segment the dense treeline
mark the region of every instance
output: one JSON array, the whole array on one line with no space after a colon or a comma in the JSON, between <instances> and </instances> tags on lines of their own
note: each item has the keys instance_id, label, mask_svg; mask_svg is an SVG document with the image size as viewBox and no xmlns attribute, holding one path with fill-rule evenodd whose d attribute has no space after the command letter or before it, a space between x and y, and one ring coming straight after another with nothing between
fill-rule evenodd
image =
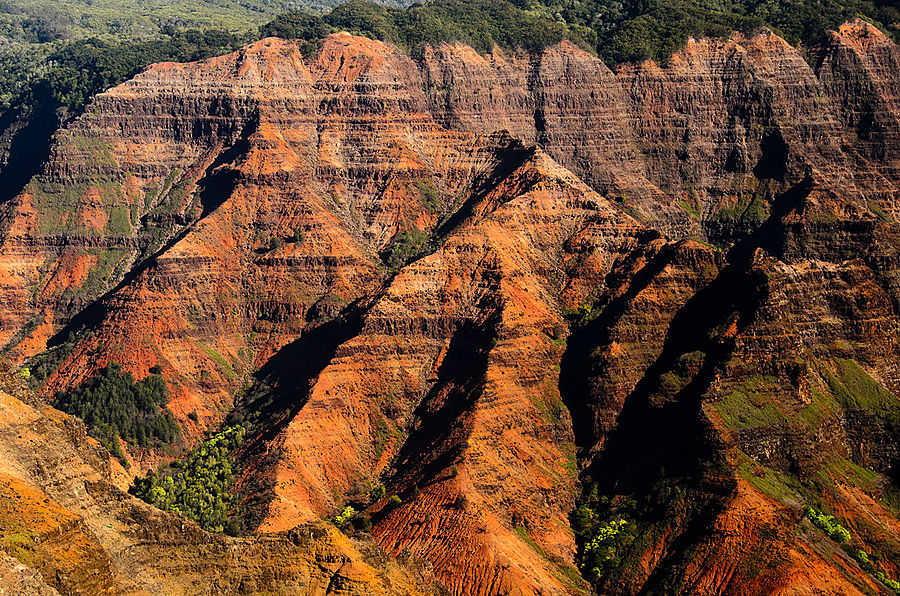
<instances>
[{"instance_id":1,"label":"dense treeline","mask_svg":"<svg viewBox=\"0 0 900 596\"><path fill-rule=\"evenodd\" d=\"M229 491L233 478L235 461L230 453L242 442L245 432L241 426L231 426L205 441L181 462L174 462L167 471L148 473L146 477L138 479L130 492L146 502L164 510L176 512L196 521L204 529L213 532L239 533L240 525L234 497Z\"/></svg>"},{"instance_id":2,"label":"dense treeline","mask_svg":"<svg viewBox=\"0 0 900 596\"><path fill-rule=\"evenodd\" d=\"M153 446L173 442L179 434L179 428L171 413L166 408L168 394L166 382L160 374L150 374L145 379L136 382L132 375L118 364L111 363L76 388L58 395L55 404L58 409L81 418L88 426L90 433L95 437L114 455L123 457L118 441L118 437L142 447Z\"/></svg>"},{"instance_id":3,"label":"dense treeline","mask_svg":"<svg viewBox=\"0 0 900 596\"><path fill-rule=\"evenodd\" d=\"M254 25L264 23L280 12L299 7L322 8L336 5L336 0L315 0L299 2L292 0L153 0L104 0L100 1L44 0L0 0L0 36L11 40L32 43L45 43L63 39L74 39L91 36L113 36L118 38L151 36L168 26L180 28L223 28L234 31L245 30Z\"/></svg>"},{"instance_id":4,"label":"dense treeline","mask_svg":"<svg viewBox=\"0 0 900 596\"><path fill-rule=\"evenodd\" d=\"M416 3L406 9L392 8L361 0L349 0L323 17L296 12L279 16L271 23L261 28L261 34L315 41L330 32L344 30L373 38L392 42L415 53L426 44L444 41L462 41L481 51L489 51L495 44L506 48L519 47L535 50L558 43L565 37L586 45L583 34L590 32L585 28L572 28L563 23L547 18L541 11L524 9L504 0L432 0L424 4Z\"/></svg>"},{"instance_id":5,"label":"dense treeline","mask_svg":"<svg viewBox=\"0 0 900 596\"><path fill-rule=\"evenodd\" d=\"M751 31L768 25L792 42L814 43L828 30L855 16L865 16L896 35L900 12L892 0L433 0L402 9L360 0L350 0L322 16L299 12L285 13L255 32L236 34L218 30L177 30L170 26L161 28L163 34L153 39L114 41L89 38L59 46L37 67L25 55L5 61L0 73L0 104L67 109L77 113L93 95L123 81L151 63L164 60L190 61L231 51L256 37L272 35L305 40L312 50L329 32L345 30L398 44L414 52L427 43L461 40L484 52L495 45L536 50L568 38L585 47L594 48L609 64L651 58L664 61L692 35L728 36L734 30Z\"/></svg>"},{"instance_id":6,"label":"dense treeline","mask_svg":"<svg viewBox=\"0 0 900 596\"><path fill-rule=\"evenodd\" d=\"M344 30L395 43L414 52L427 43L461 40L484 52L494 45L539 49L567 38L581 45L591 47L610 64L651 58L664 62L692 36L726 37L734 31L753 32L763 27L771 28L793 43L815 44L827 31L856 16L867 18L898 38L899 10L894 0L478 0L433 0L403 9L390 8L361 0L351 0L323 16L295 12L282 15L261 29L263 34L297 38L312 43L332 30Z\"/></svg>"},{"instance_id":7,"label":"dense treeline","mask_svg":"<svg viewBox=\"0 0 900 596\"><path fill-rule=\"evenodd\" d=\"M0 203L16 195L39 169L48 154L52 134L81 112L93 96L132 77L147 65L161 61L191 61L230 52L253 39L251 34L236 34L215 30L195 30L179 31L164 28L164 34L154 39L114 41L92 38L67 43L52 51L46 59L24 60L19 67L12 65L12 60L0 60L0 124Z\"/></svg>"},{"instance_id":8,"label":"dense treeline","mask_svg":"<svg viewBox=\"0 0 900 596\"><path fill-rule=\"evenodd\" d=\"M166 29L165 34L155 39L134 41L112 41L93 38L78 40L65 45L49 54L44 72L32 81L13 98L14 89L0 89L0 97L6 95L13 106L42 106L55 109L63 107L78 112L92 96L126 80L148 65L160 61L191 61L230 52L253 38L245 34L240 35L218 30L193 30L179 31ZM14 80L6 85L15 85Z\"/></svg>"},{"instance_id":9,"label":"dense treeline","mask_svg":"<svg viewBox=\"0 0 900 596\"><path fill-rule=\"evenodd\" d=\"M549 14L570 25L590 27L596 36L596 45L599 55L610 64L653 58L664 62L692 36L727 37L733 31L752 32L762 27L769 27L792 43L814 44L820 42L826 32L855 17L861 16L874 22L897 38L900 13L894 0L557 0L543 0Z\"/></svg>"}]
</instances>

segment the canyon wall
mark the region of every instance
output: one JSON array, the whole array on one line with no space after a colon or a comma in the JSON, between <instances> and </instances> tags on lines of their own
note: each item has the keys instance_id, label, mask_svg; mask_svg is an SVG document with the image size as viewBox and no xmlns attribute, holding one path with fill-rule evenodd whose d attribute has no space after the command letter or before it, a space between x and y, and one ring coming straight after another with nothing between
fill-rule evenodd
<instances>
[{"instance_id":1,"label":"canyon wall","mask_svg":"<svg viewBox=\"0 0 900 596\"><path fill-rule=\"evenodd\" d=\"M601 504L640 530L604 571L581 570L602 592L695 594L870 593L886 589L801 519L800 507L810 501L840 513L866 545L897 565L896 515L889 503L898 467L898 236L900 49L874 27L856 20L806 56L771 33L721 40L693 40L664 67L650 62L611 69L568 42L533 55L442 44L415 61L390 45L346 34L333 34L310 60L289 40L265 39L227 56L190 64L159 64L95 98L82 117L58 134L47 164L18 197L0 206L0 337L18 360L36 355L48 399L114 360L141 377L158 364L174 393L171 408L191 440L220 423L233 407L254 430L241 452L240 490L261 543L334 514L382 484L385 494L365 504L372 539L389 555L423 564L454 594L564 594L591 590L576 568L582 543L569 522L579 504L600 516ZM119 558L86 534L85 545L113 586ZM316 540L344 541L336 531L313 527ZM136 453L139 469L154 464L156 455Z\"/></svg>"}]
</instances>

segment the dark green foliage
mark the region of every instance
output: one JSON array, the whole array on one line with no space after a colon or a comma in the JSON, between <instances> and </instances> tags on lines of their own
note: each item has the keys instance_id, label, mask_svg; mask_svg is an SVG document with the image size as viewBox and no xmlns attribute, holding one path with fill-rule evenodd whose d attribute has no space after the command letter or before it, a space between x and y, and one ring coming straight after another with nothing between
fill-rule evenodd
<instances>
[{"instance_id":1,"label":"dark green foliage","mask_svg":"<svg viewBox=\"0 0 900 596\"><path fill-rule=\"evenodd\" d=\"M319 15L312 15L298 10L280 15L270 22L260 28L260 37L280 37L286 39L294 39L313 40L327 36L334 29Z\"/></svg>"},{"instance_id":2,"label":"dark green foliage","mask_svg":"<svg viewBox=\"0 0 900 596\"><path fill-rule=\"evenodd\" d=\"M414 228L410 229L403 229L397 233L391 245L383 252L382 257L385 263L392 268L398 268L404 265L417 255L425 244L428 237L426 233Z\"/></svg>"},{"instance_id":3,"label":"dark green foliage","mask_svg":"<svg viewBox=\"0 0 900 596\"><path fill-rule=\"evenodd\" d=\"M604 497L595 502L580 504L572 515L572 525L580 546L578 564L583 576L593 582L597 582L607 574L620 567L624 553L637 536L637 525L632 519L636 504L632 499L618 499L612 501Z\"/></svg>"},{"instance_id":4,"label":"dark green foliage","mask_svg":"<svg viewBox=\"0 0 900 596\"><path fill-rule=\"evenodd\" d=\"M439 211L441 204L440 197L431 180L427 178L415 180L416 187L420 195L423 207L430 212L435 213Z\"/></svg>"},{"instance_id":5,"label":"dark green foliage","mask_svg":"<svg viewBox=\"0 0 900 596\"><path fill-rule=\"evenodd\" d=\"M332 31L341 30L394 43L416 53L427 43L462 41L483 52L490 51L494 44L508 48L522 47L531 50L539 50L567 38L586 44L581 32L569 28L563 23L547 18L538 11L525 10L505 0L435 0L425 3L417 3L404 10L380 5L362 0L351 0L338 6L322 18L298 12L280 16L260 30L266 34L312 41Z\"/></svg>"},{"instance_id":6,"label":"dark green foliage","mask_svg":"<svg viewBox=\"0 0 900 596\"><path fill-rule=\"evenodd\" d=\"M726 37L733 31L753 32L764 26L768 26L794 44L802 41L807 45L819 42L827 31L858 15L867 17L897 36L898 30L891 27L900 21L900 14L893 0L609 0L545 0L546 11L567 24L569 28L588 27L597 35L597 52L609 64L653 58L663 63L692 36Z\"/></svg>"},{"instance_id":7,"label":"dark green foliage","mask_svg":"<svg viewBox=\"0 0 900 596\"><path fill-rule=\"evenodd\" d=\"M162 61L190 61L226 53L239 47L252 38L246 35L238 35L218 30L191 30L181 31L169 30L167 34L154 39L115 41L93 38L31 49L13 44L6 46L0 43L0 60L4 66L0 70L0 116L6 115L23 123L41 122L52 128L79 114L93 96L132 77L149 64ZM31 150L40 151L43 144L49 142L49 138L32 140L39 145ZM41 161L40 155L34 155L22 159ZM0 179L0 183L9 186L10 182Z\"/></svg>"},{"instance_id":8,"label":"dark green foliage","mask_svg":"<svg viewBox=\"0 0 900 596\"><path fill-rule=\"evenodd\" d=\"M374 503L382 499L386 495L386 490L383 484L379 484L374 486L370 492L369 497L370 503Z\"/></svg>"},{"instance_id":9,"label":"dark green foliage","mask_svg":"<svg viewBox=\"0 0 900 596\"><path fill-rule=\"evenodd\" d=\"M168 473L156 474L152 472L145 477L137 480L130 492L148 503L164 510L176 512L196 521L200 526L209 531L236 534L240 532L240 523L234 496L228 491L232 482L235 463L231 453L243 440L246 431L240 426L232 426L213 436L189 454L184 461Z\"/></svg>"},{"instance_id":10,"label":"dark green foliage","mask_svg":"<svg viewBox=\"0 0 900 596\"><path fill-rule=\"evenodd\" d=\"M900 12L892 0L567 0L435 0L415 4L404 10L359 0L352 0L339 6L323 17L296 12L281 16L261 29L266 34L315 42L334 30L342 30L392 42L417 54L425 43L462 41L485 53L494 46L539 50L567 38L595 50L609 64L640 61L649 58L664 62L692 36L728 37L733 31L754 32L767 25L792 43L813 44L822 40L827 31L856 16L866 17L899 39Z\"/></svg>"},{"instance_id":11,"label":"dark green foliage","mask_svg":"<svg viewBox=\"0 0 900 596\"><path fill-rule=\"evenodd\" d=\"M113 42L93 38L76 41L66 45L51 54L49 58L53 67L32 85L25 100L33 103L48 102L77 111L81 109L92 96L126 80L151 63L163 61L191 61L229 52L246 42L249 38L215 30L175 31L154 40Z\"/></svg>"},{"instance_id":12,"label":"dark green foliage","mask_svg":"<svg viewBox=\"0 0 900 596\"><path fill-rule=\"evenodd\" d=\"M60 410L77 416L84 420L93 435L113 454L122 457L118 437L142 447L174 442L179 433L179 428L174 418L166 408L168 397L166 382L160 375L152 374L138 382L118 364L111 363L75 389L58 395L55 404Z\"/></svg>"},{"instance_id":13,"label":"dark green foliage","mask_svg":"<svg viewBox=\"0 0 900 596\"><path fill-rule=\"evenodd\" d=\"M27 365L30 370L29 383L32 389L38 390L46 379L56 370L60 363L66 359L73 351L78 341L90 336L88 331L78 335L70 333L66 339L57 346L35 355L27 361Z\"/></svg>"},{"instance_id":14,"label":"dark green foliage","mask_svg":"<svg viewBox=\"0 0 900 596\"><path fill-rule=\"evenodd\" d=\"M323 38L335 30L319 15L313 15L300 11L296 11L280 15L272 21L260 28L260 37L280 37L286 39L296 39L300 41L301 50L305 57L310 59L321 46Z\"/></svg>"}]
</instances>

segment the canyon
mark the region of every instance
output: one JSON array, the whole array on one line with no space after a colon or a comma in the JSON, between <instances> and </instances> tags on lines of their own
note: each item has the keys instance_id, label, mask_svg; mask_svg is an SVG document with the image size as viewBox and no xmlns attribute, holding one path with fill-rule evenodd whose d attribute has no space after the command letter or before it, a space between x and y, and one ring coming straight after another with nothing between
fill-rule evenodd
<instances>
[{"instance_id":1,"label":"canyon","mask_svg":"<svg viewBox=\"0 0 900 596\"><path fill-rule=\"evenodd\" d=\"M344 33L330 35L311 58L295 42L269 37L224 56L188 64L160 63L96 97L81 116L57 133L44 168L0 210L0 335L8 357L33 371L36 395L12 378L0 393L1 588L22 593L265 593L637 594L884 594L892 593L804 517L803 505L826 508L841 519L889 577L899 578L900 290L900 46L859 19L839 27L820 47L796 49L771 32L691 41L666 64L607 65L568 41L534 54L499 50L485 56L462 44L440 44L412 57L390 44ZM207 533L177 515L155 510L126 493L132 475L154 468L166 454L127 446L130 471L108 457L77 421L51 408L53 398L113 361L141 378L158 366L172 394L169 405L190 444L237 415L252 430L239 450L236 492L244 501L250 533L237 539ZM633 528L601 569L579 568L587 547L572 520L580 513ZM372 528L348 537L326 521L377 486L386 489L364 506Z\"/></svg>"}]
</instances>

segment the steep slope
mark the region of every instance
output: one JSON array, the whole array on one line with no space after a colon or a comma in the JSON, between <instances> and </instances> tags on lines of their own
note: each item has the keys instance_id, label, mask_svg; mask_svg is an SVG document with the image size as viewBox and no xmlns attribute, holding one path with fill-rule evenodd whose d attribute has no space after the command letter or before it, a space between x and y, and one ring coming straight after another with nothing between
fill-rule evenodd
<instances>
[{"instance_id":1,"label":"steep slope","mask_svg":"<svg viewBox=\"0 0 900 596\"><path fill-rule=\"evenodd\" d=\"M183 417L196 408L205 418L226 407L243 371L264 359L311 320L332 316L342 307L379 286L381 262L375 256L397 232L431 227L472 176L498 159L495 154L512 141L501 138L479 140L438 128L416 109L424 102L415 88L395 89L395 81L416 75L412 63L378 43L336 36L309 68L293 44L271 39L224 58L191 65L159 65L123 86L99 96L89 112L61 137L47 170L19 198L4 245L8 331L34 320L36 342L67 321L76 326L103 321L92 337L82 342L46 386L47 392L74 382L107 360L125 360L139 375L158 363L183 387L172 409ZM67 315L120 279L120 286L73 321ZM26 355L37 346L26 342L17 348ZM173 106L174 113L161 114L159 106ZM96 138L83 140L94 129Z\"/></svg>"},{"instance_id":2,"label":"steep slope","mask_svg":"<svg viewBox=\"0 0 900 596\"><path fill-rule=\"evenodd\" d=\"M874 133L897 118L893 107L897 45L868 23L853 21L834 33L831 45L822 49L824 60L815 71L797 50L772 33L726 40L692 40L663 68L652 62L620 66L614 74L595 57L565 42L536 56L480 56L464 46L443 45L426 54L422 65L428 77L429 104L437 120L448 127L481 132L504 126L518 136L539 144L554 158L653 227L678 237L699 233L714 242L728 244L758 226L767 216L774 198L814 171L821 186L875 215L893 209L897 190L896 157L889 153L872 154L865 137L858 134L858 121ZM867 102L853 115L857 102ZM871 114L879 123L867 124Z\"/></svg>"},{"instance_id":3,"label":"steep slope","mask_svg":"<svg viewBox=\"0 0 900 596\"><path fill-rule=\"evenodd\" d=\"M365 310L356 335L342 344L316 378L299 411L265 450L282 454L273 465L274 497L262 521L266 532L338 509L334 495L349 495L355 485L373 486L384 471L389 493L403 495L404 503L375 527L374 535L393 553L408 549L435 562L435 572L457 593L489 593L506 589L532 590L536 586L555 590L567 578L541 558L543 554L571 566L575 547L565 519L576 495L572 427L557 389L565 321L560 316L561 304L571 304L599 287L614 260L646 240L647 233L538 150L524 161L464 208L472 216L447 236L437 251L403 268ZM524 544L516 532L529 536Z\"/></svg>"},{"instance_id":4,"label":"steep slope","mask_svg":"<svg viewBox=\"0 0 900 596\"><path fill-rule=\"evenodd\" d=\"M283 534L243 539L209 535L188 520L149 507L115 486L124 476L101 447L87 436L82 423L46 406L31 406L0 390L0 570L0 590L14 594L184 593L189 594L233 593L400 594L433 593L413 574L387 559L369 544L350 541L334 529L320 524L301 525Z\"/></svg>"},{"instance_id":5,"label":"steep slope","mask_svg":"<svg viewBox=\"0 0 900 596\"><path fill-rule=\"evenodd\" d=\"M417 62L386 44L344 34L330 36L313 59L305 59L294 42L267 39L220 58L184 65L160 64L102 95L58 139L49 162L19 197L5 205L0 261L3 335L18 358L40 351L50 337L59 347L38 359L51 371L42 388L50 396L114 359L141 376L158 363L175 394L172 408L192 437L220 422L234 403L252 431L242 450L238 489L261 536L276 535L355 506L354 521L391 555L421 559L453 594L578 593L589 589L575 567L602 593L871 593L888 589L801 515L804 504L836 514L853 532L848 552L870 552L887 578L899 576L896 532L898 285L896 44L858 20L836 31L811 68L799 51L772 34L691 42L664 67L649 62L612 71L568 42L537 55L475 52L461 44L428 48ZM64 523L70 505L61 500L40 523ZM99 562L109 547L78 539ZM110 582L121 581L110 554Z\"/></svg>"}]
</instances>

